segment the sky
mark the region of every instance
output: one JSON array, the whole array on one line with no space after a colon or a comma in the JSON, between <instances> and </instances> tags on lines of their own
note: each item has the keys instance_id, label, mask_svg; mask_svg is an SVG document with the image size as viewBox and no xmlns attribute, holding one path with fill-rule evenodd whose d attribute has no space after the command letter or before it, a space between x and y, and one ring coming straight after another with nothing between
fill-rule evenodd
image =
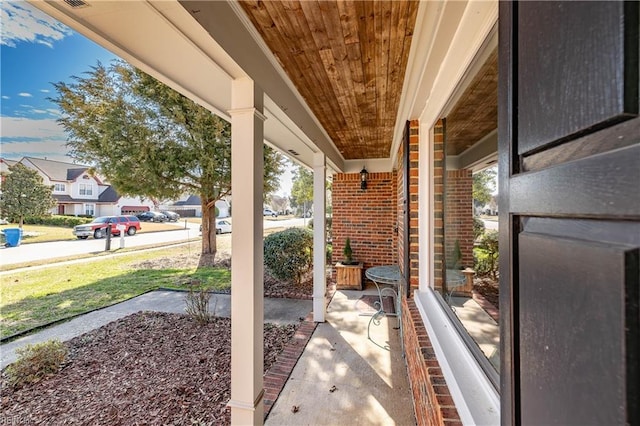
<instances>
[{"instance_id":1,"label":"sky","mask_svg":"<svg viewBox=\"0 0 640 426\"><path fill-rule=\"evenodd\" d=\"M0 3L1 12L0 77L1 84L0 113L0 153L3 158L14 159L30 156L68 161L64 130L56 123L59 113L56 105L47 99L56 95L53 83L61 81L69 82L72 75L81 75L99 62L108 63L116 56L23 1L4 1Z\"/></svg>"},{"instance_id":2,"label":"sky","mask_svg":"<svg viewBox=\"0 0 640 426\"><path fill-rule=\"evenodd\" d=\"M9 159L18 160L25 156L72 162L71 158L67 157L66 136L63 128L55 122L61 113L55 104L47 99L56 96L53 82L72 82L71 76L80 76L99 62L106 64L117 57L113 54L23 1L0 0L0 41L0 157ZM290 195L292 172L288 167L281 179L279 195Z\"/></svg>"}]
</instances>

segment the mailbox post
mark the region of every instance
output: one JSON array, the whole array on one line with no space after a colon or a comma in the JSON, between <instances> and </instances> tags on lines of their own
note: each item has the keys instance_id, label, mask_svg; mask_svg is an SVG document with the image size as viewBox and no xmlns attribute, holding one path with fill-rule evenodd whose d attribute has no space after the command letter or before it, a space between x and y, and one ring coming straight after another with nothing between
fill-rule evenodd
<instances>
[{"instance_id":1,"label":"mailbox post","mask_svg":"<svg viewBox=\"0 0 640 426\"><path fill-rule=\"evenodd\" d=\"M125 248L125 232L126 228L125 225L119 224L117 226L118 231L119 229L120 237L120 247L121 249Z\"/></svg>"}]
</instances>

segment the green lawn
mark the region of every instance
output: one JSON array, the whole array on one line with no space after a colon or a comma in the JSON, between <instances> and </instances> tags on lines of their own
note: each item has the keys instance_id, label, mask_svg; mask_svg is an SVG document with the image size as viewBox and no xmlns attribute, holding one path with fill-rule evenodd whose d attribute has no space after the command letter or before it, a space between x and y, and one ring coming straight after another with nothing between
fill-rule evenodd
<instances>
[{"instance_id":1,"label":"green lawn","mask_svg":"<svg viewBox=\"0 0 640 426\"><path fill-rule=\"evenodd\" d=\"M186 288L185 283L196 281L200 282L208 289L222 290L230 288L230 271L226 269L212 268L196 268L194 260L185 260L182 265L170 260L187 253L188 247L176 247L168 249L132 254L116 258L108 258L92 262L80 263L0 276L0 336L4 337L77 314L123 301L159 287L178 288ZM154 261L155 265L165 265L164 270L154 265L154 269L142 269L133 265L145 261Z\"/></svg>"}]
</instances>

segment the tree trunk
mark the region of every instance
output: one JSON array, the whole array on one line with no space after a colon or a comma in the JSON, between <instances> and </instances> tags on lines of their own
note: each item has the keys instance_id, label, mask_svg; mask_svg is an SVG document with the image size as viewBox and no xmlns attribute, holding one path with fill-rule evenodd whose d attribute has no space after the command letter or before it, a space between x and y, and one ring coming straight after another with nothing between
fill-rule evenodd
<instances>
[{"instance_id":1,"label":"tree trunk","mask_svg":"<svg viewBox=\"0 0 640 426\"><path fill-rule=\"evenodd\" d=\"M199 263L199 266L213 266L215 261L215 256L217 251L215 213L215 202L202 199L201 208L202 206L202 246L201 255Z\"/></svg>"},{"instance_id":2,"label":"tree trunk","mask_svg":"<svg viewBox=\"0 0 640 426\"><path fill-rule=\"evenodd\" d=\"M23 228L24 220L24 216L22 215L20 215L19 222L19 228L21 229Z\"/></svg>"}]
</instances>

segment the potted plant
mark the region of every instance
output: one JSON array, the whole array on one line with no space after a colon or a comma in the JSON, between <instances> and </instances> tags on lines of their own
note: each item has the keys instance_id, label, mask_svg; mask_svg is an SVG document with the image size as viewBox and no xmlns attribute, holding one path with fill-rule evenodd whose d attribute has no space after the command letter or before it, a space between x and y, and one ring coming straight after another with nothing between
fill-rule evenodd
<instances>
[{"instance_id":1,"label":"potted plant","mask_svg":"<svg viewBox=\"0 0 640 426\"><path fill-rule=\"evenodd\" d=\"M362 290L362 274L363 262L353 261L353 251L351 247L351 243L350 238L347 238L343 249L344 261L336 263L336 283L338 289L353 289Z\"/></svg>"},{"instance_id":2,"label":"potted plant","mask_svg":"<svg viewBox=\"0 0 640 426\"><path fill-rule=\"evenodd\" d=\"M343 265L352 265L354 264L352 254L353 256L353 254L350 242L350 238L346 239L344 250L343 248L344 259L342 262ZM354 262L357 263L359 262Z\"/></svg>"}]
</instances>

